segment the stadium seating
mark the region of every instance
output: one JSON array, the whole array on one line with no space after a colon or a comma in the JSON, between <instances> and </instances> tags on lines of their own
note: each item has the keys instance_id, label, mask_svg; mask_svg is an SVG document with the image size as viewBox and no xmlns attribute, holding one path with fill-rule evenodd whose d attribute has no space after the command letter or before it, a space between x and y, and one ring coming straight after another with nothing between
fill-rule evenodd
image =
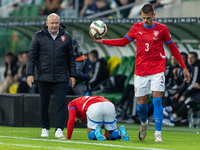
<instances>
[{"instance_id":1,"label":"stadium seating","mask_svg":"<svg viewBox=\"0 0 200 150\"><path fill-rule=\"evenodd\" d=\"M29 5L20 5L13 11L12 12L10 15L11 16L38 16L39 14L39 9L41 6L39 5L31 4Z\"/></svg>"},{"instance_id":2,"label":"stadium seating","mask_svg":"<svg viewBox=\"0 0 200 150\"><path fill-rule=\"evenodd\" d=\"M117 69L116 71L117 68L115 67L119 66L117 65L121 63L121 60L116 56L111 56L107 61L107 67L109 71L109 75L111 76L112 75L116 75Z\"/></svg>"},{"instance_id":3,"label":"stadium seating","mask_svg":"<svg viewBox=\"0 0 200 150\"><path fill-rule=\"evenodd\" d=\"M121 62L114 70L112 74L112 76L115 75L125 75L127 77L125 81L124 86L125 87L129 84L133 85L134 77L134 72L135 58L134 56L130 56L128 57L124 56L123 58L122 56ZM118 103L120 101L122 94L122 92L116 92L118 93L114 92L116 93L97 93L96 95L104 96L105 97L114 103Z\"/></svg>"},{"instance_id":4,"label":"stadium seating","mask_svg":"<svg viewBox=\"0 0 200 150\"><path fill-rule=\"evenodd\" d=\"M127 67L128 59L126 56L123 56L121 59L121 63L120 63L116 73L117 75L121 75L124 74L125 71Z\"/></svg>"},{"instance_id":5,"label":"stadium seating","mask_svg":"<svg viewBox=\"0 0 200 150\"><path fill-rule=\"evenodd\" d=\"M130 84L133 85L132 80L134 80L134 76L135 62L135 57L134 56L130 56L128 59L127 69L126 70L124 74L126 77L127 75L127 78L125 82L124 86L125 88L128 84L132 83Z\"/></svg>"},{"instance_id":6,"label":"stadium seating","mask_svg":"<svg viewBox=\"0 0 200 150\"><path fill-rule=\"evenodd\" d=\"M104 59L106 61L107 63L107 61L110 57L109 56L105 56Z\"/></svg>"},{"instance_id":7,"label":"stadium seating","mask_svg":"<svg viewBox=\"0 0 200 150\"><path fill-rule=\"evenodd\" d=\"M28 11L30 11L29 14L31 16L38 16L40 12L39 11L40 6L38 5L29 5L30 10Z\"/></svg>"}]
</instances>

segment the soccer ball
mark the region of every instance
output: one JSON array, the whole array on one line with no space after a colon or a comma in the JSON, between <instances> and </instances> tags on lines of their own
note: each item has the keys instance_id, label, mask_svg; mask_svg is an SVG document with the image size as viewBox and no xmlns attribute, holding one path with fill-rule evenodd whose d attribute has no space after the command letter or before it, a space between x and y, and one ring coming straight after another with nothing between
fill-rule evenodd
<instances>
[{"instance_id":1,"label":"soccer ball","mask_svg":"<svg viewBox=\"0 0 200 150\"><path fill-rule=\"evenodd\" d=\"M97 20L97 21L92 22L90 26L90 32L94 37L99 38L103 37L106 33L107 32L107 28L106 24L102 21L101 20Z\"/></svg>"}]
</instances>

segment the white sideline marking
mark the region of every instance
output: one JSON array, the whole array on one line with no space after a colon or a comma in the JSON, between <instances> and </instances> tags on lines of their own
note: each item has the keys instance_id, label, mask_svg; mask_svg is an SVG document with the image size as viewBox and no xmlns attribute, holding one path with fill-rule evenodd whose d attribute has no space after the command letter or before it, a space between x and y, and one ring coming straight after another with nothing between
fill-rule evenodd
<instances>
[{"instance_id":1,"label":"white sideline marking","mask_svg":"<svg viewBox=\"0 0 200 150\"><path fill-rule=\"evenodd\" d=\"M0 142L0 145L6 145L11 146L9 145L14 146L28 147L31 148L29 147L34 148L42 148L51 149L55 149L68 150L83 150L81 149L75 149L60 147L50 147L38 146L30 145L22 144L18 144L4 143Z\"/></svg>"},{"instance_id":2,"label":"white sideline marking","mask_svg":"<svg viewBox=\"0 0 200 150\"><path fill-rule=\"evenodd\" d=\"M69 140L56 140L46 139L32 138L18 137L4 136L0 136L0 138L16 139L26 140L41 141L45 141L49 142L49 141L53 142L64 143L73 143L77 144L92 145L97 145L110 147L114 147L129 148L138 149L153 150L170 150L168 149L155 148L143 147L127 146L117 145L111 144L95 143L91 142L93 143L85 142L80 142Z\"/></svg>"}]
</instances>

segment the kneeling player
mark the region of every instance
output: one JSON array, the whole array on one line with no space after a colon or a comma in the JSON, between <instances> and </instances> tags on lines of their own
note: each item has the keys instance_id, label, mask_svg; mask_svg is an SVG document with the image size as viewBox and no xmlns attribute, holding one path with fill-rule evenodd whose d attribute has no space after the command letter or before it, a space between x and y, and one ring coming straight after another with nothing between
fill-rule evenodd
<instances>
[{"instance_id":1,"label":"kneeling player","mask_svg":"<svg viewBox=\"0 0 200 150\"><path fill-rule=\"evenodd\" d=\"M78 98L70 102L68 106L69 116L67 127L67 139L71 139L71 137L74 127L75 121L79 122L86 121L87 121L87 126L88 138L91 140L95 140L104 141L105 139L110 140L122 139L124 141L128 141L129 139L128 133L126 131L124 126L120 126L119 130L115 130L117 129L116 124L116 119L115 108L113 104L108 100L103 97L99 96L84 96L79 98ZM103 136L101 131L101 127L104 122L105 132L105 137Z\"/></svg>"}]
</instances>

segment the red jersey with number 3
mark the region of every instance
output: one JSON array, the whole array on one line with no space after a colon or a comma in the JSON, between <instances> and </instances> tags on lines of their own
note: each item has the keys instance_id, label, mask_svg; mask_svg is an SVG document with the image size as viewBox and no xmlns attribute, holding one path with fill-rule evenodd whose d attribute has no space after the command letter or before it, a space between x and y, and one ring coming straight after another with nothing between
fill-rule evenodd
<instances>
[{"instance_id":1,"label":"red jersey with number 3","mask_svg":"<svg viewBox=\"0 0 200 150\"><path fill-rule=\"evenodd\" d=\"M136 46L137 46L135 66L135 75L142 76L144 76L165 72L165 54L163 45L163 41L167 44L171 43L172 39L168 29L165 25L155 22L154 23L151 27L146 27L144 23L142 22L140 23L135 23L129 31L126 36L128 40L132 41L136 38Z\"/></svg>"}]
</instances>

